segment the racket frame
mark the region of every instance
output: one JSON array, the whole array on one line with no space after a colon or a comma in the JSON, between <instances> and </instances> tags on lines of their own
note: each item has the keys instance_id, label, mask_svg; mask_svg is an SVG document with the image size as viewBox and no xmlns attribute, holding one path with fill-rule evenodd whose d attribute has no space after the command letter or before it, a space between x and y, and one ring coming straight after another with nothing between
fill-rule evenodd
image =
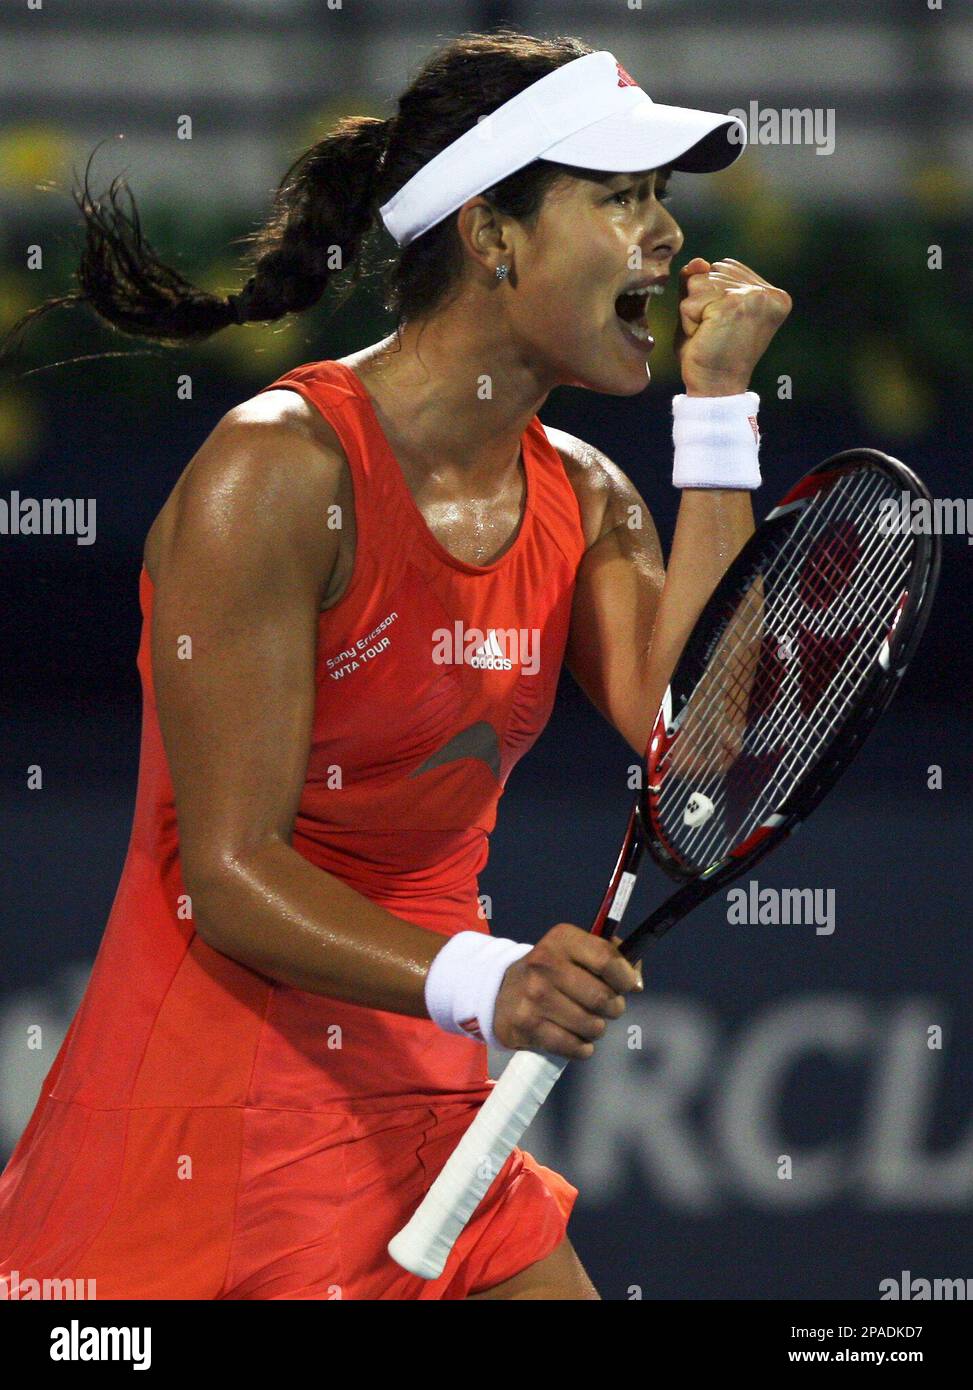
<instances>
[{"instance_id":1,"label":"racket frame","mask_svg":"<svg viewBox=\"0 0 973 1390\"><path fill-rule=\"evenodd\" d=\"M630 835L642 835L656 863L685 887L647 917L625 937L621 950L628 960L637 960L647 941L660 936L689 911L751 868L792 833L828 792L853 759L895 693L926 626L940 572L942 543L937 535L912 532L915 543L902 597L881 654L856 697L853 711L833 737L826 750L784 800L744 842L704 869L688 865L664 839L653 814L658 787L655 769L670 744L679 718L672 712L687 703L693 691L680 686L677 672L666 692L647 749L645 783L630 821ZM893 480L902 492L933 503L927 487L910 468L876 449L856 448L836 454L802 477L767 516L752 541L747 541L704 607L683 655L692 655L703 644L714 647L734 611L744 577L753 567L754 549L765 547L769 527L785 519L851 470L860 470L863 463ZM637 854L625 837L629 857ZM726 621L720 627L714 621L724 613Z\"/></svg>"}]
</instances>

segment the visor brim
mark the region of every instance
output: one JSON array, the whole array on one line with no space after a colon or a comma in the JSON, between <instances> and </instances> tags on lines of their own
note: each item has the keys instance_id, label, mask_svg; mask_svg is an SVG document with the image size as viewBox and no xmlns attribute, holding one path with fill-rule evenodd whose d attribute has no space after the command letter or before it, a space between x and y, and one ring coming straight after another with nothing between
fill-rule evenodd
<instances>
[{"instance_id":1,"label":"visor brim","mask_svg":"<svg viewBox=\"0 0 973 1390\"><path fill-rule=\"evenodd\" d=\"M714 172L729 166L743 153L747 141L746 128L738 118L724 114L658 104L648 99L626 110L597 121L548 148L540 157L546 160L600 171L621 173L669 167L678 171L703 173Z\"/></svg>"}]
</instances>

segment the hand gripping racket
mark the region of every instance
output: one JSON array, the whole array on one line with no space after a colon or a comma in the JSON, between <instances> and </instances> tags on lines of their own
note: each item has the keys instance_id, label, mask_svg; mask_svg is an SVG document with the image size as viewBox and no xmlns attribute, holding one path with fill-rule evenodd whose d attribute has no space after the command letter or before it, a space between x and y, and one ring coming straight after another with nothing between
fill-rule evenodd
<instances>
[{"instance_id":1,"label":"hand gripping racket","mask_svg":"<svg viewBox=\"0 0 973 1390\"><path fill-rule=\"evenodd\" d=\"M932 501L922 482L903 464L873 449L855 449L836 455L804 476L774 508L740 552L701 613L670 680L650 738L643 778L618 859L591 931L601 935L622 921L645 847L680 887L628 935L619 949L631 961L703 901L749 870L805 819L841 774L892 697L914 653L929 613L940 570L940 540L902 527L915 497ZM523 1050L517 1051L409 1222L390 1242L388 1251L401 1266L427 1279L440 1275L454 1243L566 1065L565 1059Z\"/></svg>"}]
</instances>

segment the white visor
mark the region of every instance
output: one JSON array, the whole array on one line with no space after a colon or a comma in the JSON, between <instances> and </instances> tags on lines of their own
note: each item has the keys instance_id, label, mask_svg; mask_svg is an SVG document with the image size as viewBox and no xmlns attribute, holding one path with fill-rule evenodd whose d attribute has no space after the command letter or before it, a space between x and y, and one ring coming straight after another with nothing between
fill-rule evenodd
<instances>
[{"instance_id":1,"label":"white visor","mask_svg":"<svg viewBox=\"0 0 973 1390\"><path fill-rule=\"evenodd\" d=\"M464 203L539 158L596 171L622 173L669 167L687 172L710 172L729 166L744 150L747 138L744 123L733 116L654 103L607 51L575 59L543 77L484 118L421 168L379 211L386 228L403 247L459 209Z\"/></svg>"}]
</instances>

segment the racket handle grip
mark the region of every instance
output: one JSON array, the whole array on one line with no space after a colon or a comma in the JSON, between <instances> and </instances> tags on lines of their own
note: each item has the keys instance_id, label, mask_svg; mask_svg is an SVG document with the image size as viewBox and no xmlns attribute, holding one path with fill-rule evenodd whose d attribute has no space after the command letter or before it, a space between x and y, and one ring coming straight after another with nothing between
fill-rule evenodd
<instances>
[{"instance_id":1,"label":"racket handle grip","mask_svg":"<svg viewBox=\"0 0 973 1390\"><path fill-rule=\"evenodd\" d=\"M452 1248L480 1202L566 1066L568 1060L524 1050L516 1052L413 1215L388 1245L388 1252L403 1268L425 1279L434 1279L442 1273Z\"/></svg>"}]
</instances>

